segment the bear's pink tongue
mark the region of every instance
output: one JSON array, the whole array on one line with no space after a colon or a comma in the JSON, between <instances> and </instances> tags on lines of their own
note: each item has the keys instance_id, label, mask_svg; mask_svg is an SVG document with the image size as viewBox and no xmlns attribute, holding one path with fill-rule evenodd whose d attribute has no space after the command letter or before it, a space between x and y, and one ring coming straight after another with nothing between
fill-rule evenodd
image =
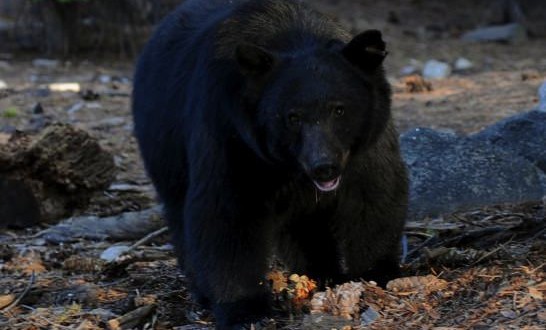
<instances>
[{"instance_id":1,"label":"bear's pink tongue","mask_svg":"<svg viewBox=\"0 0 546 330\"><path fill-rule=\"evenodd\" d=\"M340 176L335 179L330 181L320 182L313 180L314 183L318 189L324 192L327 192L335 190L339 185L341 176Z\"/></svg>"}]
</instances>

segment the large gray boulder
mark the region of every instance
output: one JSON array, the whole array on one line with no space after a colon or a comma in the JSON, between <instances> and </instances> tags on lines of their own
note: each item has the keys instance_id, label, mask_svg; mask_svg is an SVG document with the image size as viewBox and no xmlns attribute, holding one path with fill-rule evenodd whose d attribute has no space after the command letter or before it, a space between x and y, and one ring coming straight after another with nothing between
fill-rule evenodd
<instances>
[{"instance_id":1,"label":"large gray boulder","mask_svg":"<svg viewBox=\"0 0 546 330\"><path fill-rule=\"evenodd\" d=\"M409 169L410 181L410 202L409 219L413 219L481 206L509 202L520 202L532 200L540 200L544 194L544 188L541 184L541 171L525 158L481 138L460 136L421 128L409 131L401 136L401 147L403 156Z\"/></svg>"},{"instance_id":2,"label":"large gray boulder","mask_svg":"<svg viewBox=\"0 0 546 330\"><path fill-rule=\"evenodd\" d=\"M505 119L486 128L478 133L470 137L474 140L486 141L505 150L510 153L524 157L544 172L546 172L546 112L535 110L516 115Z\"/></svg>"}]
</instances>

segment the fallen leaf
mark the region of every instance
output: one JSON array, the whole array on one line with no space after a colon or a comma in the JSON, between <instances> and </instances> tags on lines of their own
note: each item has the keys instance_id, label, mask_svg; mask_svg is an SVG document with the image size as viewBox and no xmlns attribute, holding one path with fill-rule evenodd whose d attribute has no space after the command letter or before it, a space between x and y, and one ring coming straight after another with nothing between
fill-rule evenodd
<instances>
[{"instance_id":1,"label":"fallen leaf","mask_svg":"<svg viewBox=\"0 0 546 330\"><path fill-rule=\"evenodd\" d=\"M280 293L288 288L288 284L286 276L280 271L276 270L268 273L266 277L271 283L272 289L274 293Z\"/></svg>"},{"instance_id":2,"label":"fallen leaf","mask_svg":"<svg viewBox=\"0 0 546 330\"><path fill-rule=\"evenodd\" d=\"M7 294L9 295L0 295L0 310L10 305L15 299L15 295L11 294Z\"/></svg>"},{"instance_id":3,"label":"fallen leaf","mask_svg":"<svg viewBox=\"0 0 546 330\"><path fill-rule=\"evenodd\" d=\"M543 300L543 293L536 288L534 287L530 287L528 288L530 296L534 298L535 299L539 300Z\"/></svg>"},{"instance_id":4,"label":"fallen leaf","mask_svg":"<svg viewBox=\"0 0 546 330\"><path fill-rule=\"evenodd\" d=\"M360 298L365 288L362 282L350 282L338 285L333 289L328 287L325 292L318 292L314 294L311 303L311 314L327 313L336 316L340 316L346 319L350 320L358 316L360 311Z\"/></svg>"},{"instance_id":5,"label":"fallen leaf","mask_svg":"<svg viewBox=\"0 0 546 330\"><path fill-rule=\"evenodd\" d=\"M309 298L310 293L317 287L316 282L310 279L304 275L300 276L294 273L289 279L294 285L294 289L295 299L303 300Z\"/></svg>"},{"instance_id":6,"label":"fallen leaf","mask_svg":"<svg viewBox=\"0 0 546 330\"><path fill-rule=\"evenodd\" d=\"M26 275L31 275L34 273L39 274L37 273L42 273L46 271L46 269L42 262L42 260L39 254L33 251L28 253L24 256L18 256L12 259L6 266L10 269L21 272Z\"/></svg>"},{"instance_id":7,"label":"fallen leaf","mask_svg":"<svg viewBox=\"0 0 546 330\"><path fill-rule=\"evenodd\" d=\"M505 318L513 319L517 318L517 314L513 311L511 310L503 310L500 312L502 316L507 317Z\"/></svg>"}]
</instances>

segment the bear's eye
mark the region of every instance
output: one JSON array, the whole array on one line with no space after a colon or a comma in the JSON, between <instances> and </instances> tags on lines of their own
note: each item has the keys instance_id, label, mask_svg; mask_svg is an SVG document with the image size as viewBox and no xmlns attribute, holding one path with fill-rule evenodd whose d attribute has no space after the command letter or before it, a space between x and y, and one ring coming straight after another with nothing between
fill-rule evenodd
<instances>
[{"instance_id":1,"label":"bear's eye","mask_svg":"<svg viewBox=\"0 0 546 330\"><path fill-rule=\"evenodd\" d=\"M299 115L295 113L292 113L288 115L288 120L291 125L296 126L300 124L301 120L300 116Z\"/></svg>"},{"instance_id":2,"label":"bear's eye","mask_svg":"<svg viewBox=\"0 0 546 330\"><path fill-rule=\"evenodd\" d=\"M333 111L336 117L340 117L344 115L345 110L343 106L341 105L337 105L334 107L334 111Z\"/></svg>"}]
</instances>

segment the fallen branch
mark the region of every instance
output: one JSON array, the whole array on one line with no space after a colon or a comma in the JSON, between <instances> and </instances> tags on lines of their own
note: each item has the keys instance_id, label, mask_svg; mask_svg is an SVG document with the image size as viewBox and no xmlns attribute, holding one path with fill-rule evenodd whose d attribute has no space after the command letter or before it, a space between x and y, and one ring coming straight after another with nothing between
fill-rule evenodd
<instances>
[{"instance_id":1,"label":"fallen branch","mask_svg":"<svg viewBox=\"0 0 546 330\"><path fill-rule=\"evenodd\" d=\"M124 315L114 319L108 321L108 326L110 330L114 330L131 329L145 322L147 318L151 315L155 309L157 305L151 304L136 309Z\"/></svg>"},{"instance_id":2,"label":"fallen branch","mask_svg":"<svg viewBox=\"0 0 546 330\"><path fill-rule=\"evenodd\" d=\"M130 246L128 250L125 252L127 253L133 250L137 247L144 244L165 233L168 231L168 227L164 227L159 229L147 235Z\"/></svg>"},{"instance_id":3,"label":"fallen branch","mask_svg":"<svg viewBox=\"0 0 546 330\"><path fill-rule=\"evenodd\" d=\"M150 209L134 212L129 212L114 216L108 217L86 216L71 218L67 219L56 225L38 233L33 237L40 237L45 239L49 242L56 244L74 241L80 238L99 240L103 240L108 239L114 241L131 240L136 239L148 234L153 231L161 231L158 233L154 232L150 238L147 237L143 238L144 242L158 235L162 233L164 222L161 218L161 207L155 207ZM136 242L140 244L144 243Z\"/></svg>"}]
</instances>

